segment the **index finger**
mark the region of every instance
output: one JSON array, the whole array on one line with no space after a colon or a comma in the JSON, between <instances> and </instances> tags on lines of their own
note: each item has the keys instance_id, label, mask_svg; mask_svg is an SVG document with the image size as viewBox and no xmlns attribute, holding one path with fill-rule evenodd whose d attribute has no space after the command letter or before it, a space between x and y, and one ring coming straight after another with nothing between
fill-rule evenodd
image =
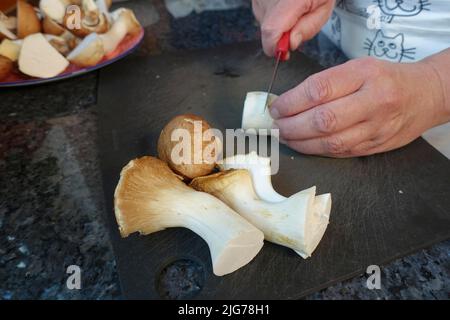
<instances>
[{"instance_id":1,"label":"index finger","mask_svg":"<svg viewBox=\"0 0 450 320\"><path fill-rule=\"evenodd\" d=\"M290 31L296 24L299 18L309 11L311 11L310 0L305 1L293 0L283 0L285 1L280 1L270 10L266 10L261 27L261 35L264 52L269 56L273 56L275 53L275 47L284 32Z\"/></svg>"},{"instance_id":2,"label":"index finger","mask_svg":"<svg viewBox=\"0 0 450 320\"><path fill-rule=\"evenodd\" d=\"M366 77L359 64L353 61L350 61L339 66L333 67L313 75L309 77L296 87L286 92L280 96L271 104L270 111L272 118L277 119L292 116L305 111L318 105L326 103L351 94L355 92L361 88L365 81Z\"/></svg>"}]
</instances>

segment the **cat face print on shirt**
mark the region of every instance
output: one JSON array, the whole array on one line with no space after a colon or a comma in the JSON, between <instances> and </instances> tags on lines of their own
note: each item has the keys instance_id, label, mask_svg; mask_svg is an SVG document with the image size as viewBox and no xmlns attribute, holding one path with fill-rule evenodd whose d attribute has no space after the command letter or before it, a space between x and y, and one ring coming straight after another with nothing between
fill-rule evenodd
<instances>
[{"instance_id":1,"label":"cat face print on shirt","mask_svg":"<svg viewBox=\"0 0 450 320\"><path fill-rule=\"evenodd\" d=\"M375 0L378 4L382 12L387 15L393 17L398 16L407 17L414 16L420 14L424 10L430 10L427 8L430 4L429 0Z\"/></svg>"},{"instance_id":2,"label":"cat face print on shirt","mask_svg":"<svg viewBox=\"0 0 450 320\"><path fill-rule=\"evenodd\" d=\"M380 17L380 21L388 23L391 23L394 17L410 17L418 15L425 10L430 10L428 8L431 4L430 0L372 0L373 4L377 5L380 9L381 16ZM337 7L345 10L349 12L366 18L369 16L367 12L368 7L367 2L358 0L341 0L337 3Z\"/></svg>"},{"instance_id":3,"label":"cat face print on shirt","mask_svg":"<svg viewBox=\"0 0 450 320\"><path fill-rule=\"evenodd\" d=\"M373 56L377 58L386 60L394 62L400 62L404 59L409 59L414 60L415 48L410 48L406 49L404 46L405 39L402 33L397 34L394 36L386 36L381 29L376 34L374 40L366 39L366 40L364 49L368 50L368 55Z\"/></svg>"}]
</instances>

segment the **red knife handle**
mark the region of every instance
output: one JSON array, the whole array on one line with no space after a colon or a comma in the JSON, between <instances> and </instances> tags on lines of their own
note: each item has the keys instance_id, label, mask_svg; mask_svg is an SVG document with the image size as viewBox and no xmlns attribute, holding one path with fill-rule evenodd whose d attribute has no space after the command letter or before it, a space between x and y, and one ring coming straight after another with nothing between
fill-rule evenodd
<instances>
[{"instance_id":1,"label":"red knife handle","mask_svg":"<svg viewBox=\"0 0 450 320\"><path fill-rule=\"evenodd\" d=\"M281 61L285 61L287 60L287 56L290 48L290 31L283 33L282 37L280 39L277 44L276 51L276 56L280 55L280 59Z\"/></svg>"}]
</instances>

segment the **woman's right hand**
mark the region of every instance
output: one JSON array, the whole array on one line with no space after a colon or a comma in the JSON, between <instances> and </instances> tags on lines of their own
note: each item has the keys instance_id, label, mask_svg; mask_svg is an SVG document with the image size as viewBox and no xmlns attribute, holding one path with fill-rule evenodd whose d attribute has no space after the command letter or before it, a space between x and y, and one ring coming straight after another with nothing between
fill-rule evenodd
<instances>
[{"instance_id":1,"label":"woman's right hand","mask_svg":"<svg viewBox=\"0 0 450 320\"><path fill-rule=\"evenodd\" d=\"M290 49L295 50L299 47L302 41L309 40L317 34L330 17L336 0L252 0L253 10L256 18L261 26L261 35L264 52L269 56L274 56L276 45L284 32L291 31L290 44Z\"/></svg>"}]
</instances>

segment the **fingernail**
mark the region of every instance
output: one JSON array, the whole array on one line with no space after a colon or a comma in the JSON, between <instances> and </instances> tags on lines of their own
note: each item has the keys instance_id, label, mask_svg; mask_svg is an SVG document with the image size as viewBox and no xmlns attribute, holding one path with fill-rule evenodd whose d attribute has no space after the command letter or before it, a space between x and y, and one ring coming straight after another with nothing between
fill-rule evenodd
<instances>
[{"instance_id":1,"label":"fingernail","mask_svg":"<svg viewBox=\"0 0 450 320\"><path fill-rule=\"evenodd\" d=\"M279 117L279 112L275 106L274 108L273 104L269 109L270 114L273 119L278 119Z\"/></svg>"}]
</instances>

